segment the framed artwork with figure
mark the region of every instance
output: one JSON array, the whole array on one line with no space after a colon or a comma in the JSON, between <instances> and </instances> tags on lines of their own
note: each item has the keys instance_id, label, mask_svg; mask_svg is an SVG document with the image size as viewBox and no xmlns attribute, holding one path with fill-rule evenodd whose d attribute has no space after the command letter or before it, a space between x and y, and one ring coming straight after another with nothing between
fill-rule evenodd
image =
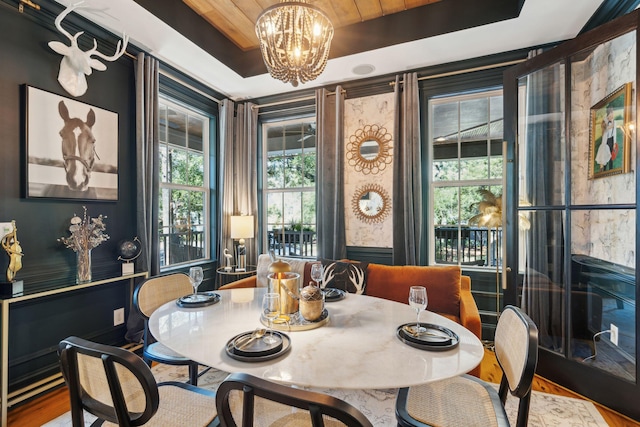
<instances>
[{"instance_id":1,"label":"framed artwork with figure","mask_svg":"<svg viewBox=\"0 0 640 427\"><path fill-rule=\"evenodd\" d=\"M25 154L26 160L24 193L26 198L48 198L111 201L118 201L118 114L113 112L33 87L24 85L24 126Z\"/></svg>"},{"instance_id":2,"label":"framed artwork with figure","mask_svg":"<svg viewBox=\"0 0 640 427\"><path fill-rule=\"evenodd\" d=\"M635 129L630 119L631 113L632 83L626 83L592 107L590 119L589 163L589 179L600 178L617 174L630 172L631 135Z\"/></svg>"}]
</instances>

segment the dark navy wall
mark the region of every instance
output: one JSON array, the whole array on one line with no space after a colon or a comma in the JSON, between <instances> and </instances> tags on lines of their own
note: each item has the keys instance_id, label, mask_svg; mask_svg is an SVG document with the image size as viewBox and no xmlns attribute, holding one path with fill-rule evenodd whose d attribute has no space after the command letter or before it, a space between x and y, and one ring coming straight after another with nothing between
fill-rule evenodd
<instances>
[{"instance_id":1,"label":"dark navy wall","mask_svg":"<svg viewBox=\"0 0 640 427\"><path fill-rule=\"evenodd\" d=\"M118 202L75 201L48 199L24 199L22 193L25 166L20 152L25 143L21 122L24 106L21 97L21 85L28 85L71 98L57 82L57 75L61 57L48 47L47 42L54 40L69 42L53 28L53 21L48 21L51 28L45 28L36 20L0 2L0 108L0 140L2 162L0 166L0 221L17 220L19 239L24 252L23 267L17 277L23 279L27 288L38 286L43 282L57 281L64 282L73 281L75 276L75 253L56 241L59 237L68 235L69 219L86 205L90 215L106 214L107 232L112 238L93 250L93 264L94 276L108 277L119 273L120 267L115 250L118 240L135 236L135 110L134 61L125 55L115 62L107 63L107 70L103 72L95 71L88 78L89 89L86 94L74 99L117 113L119 122L118 136L119 144L119 198ZM102 40L87 28L81 39L90 44L93 37L98 38L99 48L108 54L113 52L113 44ZM59 145L60 140L50 142Z\"/></svg>"},{"instance_id":2,"label":"dark navy wall","mask_svg":"<svg viewBox=\"0 0 640 427\"><path fill-rule=\"evenodd\" d=\"M17 279L23 279L26 292L75 283L75 253L57 241L59 237L68 235L69 220L75 212L80 215L85 204L91 216L106 215L107 234L112 238L93 250L93 275L95 280L121 275L121 263L117 261L116 246L118 241L136 236L135 113L134 61L126 56L107 64L107 71L95 71L88 78L88 92L76 100L118 113L119 198L117 202L75 201L51 199L27 199L22 197L25 167L22 151L25 143L21 120L24 109L21 93L23 85L29 85L70 98L56 80L61 56L51 50L46 43L55 40L69 43L54 27L53 20L63 7L52 1L41 1L42 10L37 12L25 6L25 13L19 13L16 6L7 0L2 0L0 7L0 223L16 219L19 239L24 253L23 268L17 273ZM59 296L13 304L10 319L10 380L13 385L29 381L51 370L56 370L55 344L72 332L104 343L119 344L124 342L124 326L113 328L113 309L124 306L128 311L128 281ZM67 22L73 35L79 29L86 31L81 38L84 49L91 46L94 37L98 40L99 50L109 55L114 51L117 38L76 17L70 17ZM8 257L0 251L0 274L4 280Z\"/></svg>"}]
</instances>

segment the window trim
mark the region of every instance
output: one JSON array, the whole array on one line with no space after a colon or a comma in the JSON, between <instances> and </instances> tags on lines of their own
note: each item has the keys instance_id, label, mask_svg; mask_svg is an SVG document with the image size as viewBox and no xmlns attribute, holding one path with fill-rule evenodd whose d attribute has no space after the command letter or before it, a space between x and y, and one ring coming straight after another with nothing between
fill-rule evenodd
<instances>
[{"instance_id":1,"label":"window trim","mask_svg":"<svg viewBox=\"0 0 640 427\"><path fill-rule=\"evenodd\" d=\"M170 94L161 90L158 96L159 103L178 110L186 114L196 115L203 119L202 152L186 146L180 146L158 139L159 149L164 146L168 149L172 147L188 152L202 154L204 160L203 171L203 186L193 186L166 182L161 179L162 169L159 157L158 178L158 198L162 197L163 190L170 190L200 191L204 194L203 209L204 228L202 232L206 239L203 257L196 260L189 260L184 262L162 265L159 250L157 251L159 271L164 272L206 262L211 261L213 252L212 217L213 208L212 203L212 186L211 171L213 166L211 152L214 143L213 139L215 135L214 128L218 116L175 98ZM153 214L159 223L160 217L160 210ZM161 231L158 226L158 250L160 246L159 236Z\"/></svg>"},{"instance_id":2,"label":"window trim","mask_svg":"<svg viewBox=\"0 0 640 427\"><path fill-rule=\"evenodd\" d=\"M269 127L282 126L286 126L311 122L316 123L315 111L314 114L309 114L297 115L294 117L285 117L262 122L260 125L261 149L261 154L260 166L262 170L261 177L261 216L260 223L262 231L261 235L263 252L269 252L269 247L268 198L270 194L276 193L280 194L291 193L295 193L299 194L310 193L314 194L316 205L316 215L317 213L317 166L318 144L317 138L315 143L316 166L313 185L302 187L279 187L269 188L268 179L268 170L267 165L269 157L267 131ZM313 224L316 229L317 234L317 215ZM281 225L285 226L284 219Z\"/></svg>"},{"instance_id":3,"label":"window trim","mask_svg":"<svg viewBox=\"0 0 640 427\"><path fill-rule=\"evenodd\" d=\"M443 94L426 98L426 114L428 126L426 128L427 158L425 170L428 177L428 206L426 218L428 235L427 260L429 265L448 265L436 262L435 211L435 189L440 188L458 188L475 186L476 187L484 186L491 187L500 186L504 187L504 178L505 174L504 163L504 151L503 156L503 170L501 178L486 178L474 180L470 179L444 180L437 181L433 179L433 165L435 161L433 141L435 137L433 130L433 105L454 102L460 103L466 100L481 99L488 99L498 96L505 96L502 87L494 87L492 88L478 89L471 91ZM458 251L460 250L461 232L460 221L461 217L460 194L458 192ZM457 139L457 161L459 167L462 160L460 138ZM465 265L465 268L484 270L495 269L493 265L471 267ZM492 140L488 136L487 141L489 151L487 156L482 158L491 159L490 145ZM487 175L491 176L491 162L489 162ZM463 266L462 262L459 257L456 265ZM498 260L499 266L503 263Z\"/></svg>"}]
</instances>

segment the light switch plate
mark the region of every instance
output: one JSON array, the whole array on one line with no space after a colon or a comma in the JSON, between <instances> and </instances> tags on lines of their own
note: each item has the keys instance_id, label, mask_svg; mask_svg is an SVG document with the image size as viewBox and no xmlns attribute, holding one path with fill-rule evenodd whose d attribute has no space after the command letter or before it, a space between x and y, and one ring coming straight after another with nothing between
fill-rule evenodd
<instances>
[{"instance_id":1,"label":"light switch plate","mask_svg":"<svg viewBox=\"0 0 640 427\"><path fill-rule=\"evenodd\" d=\"M0 222L0 239L1 239L13 230L13 227L11 222Z\"/></svg>"}]
</instances>

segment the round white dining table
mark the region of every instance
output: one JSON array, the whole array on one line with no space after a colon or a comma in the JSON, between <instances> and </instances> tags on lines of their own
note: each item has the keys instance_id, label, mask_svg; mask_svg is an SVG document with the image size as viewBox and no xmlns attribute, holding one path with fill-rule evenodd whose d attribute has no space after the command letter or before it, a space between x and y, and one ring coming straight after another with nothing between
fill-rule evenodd
<instances>
[{"instance_id":1,"label":"round white dining table","mask_svg":"<svg viewBox=\"0 0 640 427\"><path fill-rule=\"evenodd\" d=\"M430 351L411 347L396 337L397 326L416 320L416 313L409 305L369 296L349 294L343 300L325 303L329 321L321 327L300 331L284 331L291 339L291 350L276 359L259 362L245 362L234 359L226 354L225 347L231 338L241 333L263 327L260 317L262 299L266 288L248 288L215 291L222 297L218 303L200 308L181 308L174 301L163 305L152 314L149 321L150 331L158 341L175 351L201 364L228 372L244 372L281 383L304 387L350 389L384 389L406 387L452 377L468 372L479 364L484 354L482 343L475 335L462 326L444 317L428 311L421 313L421 322L436 324L450 329L459 336L459 345L447 351Z\"/></svg>"}]
</instances>

